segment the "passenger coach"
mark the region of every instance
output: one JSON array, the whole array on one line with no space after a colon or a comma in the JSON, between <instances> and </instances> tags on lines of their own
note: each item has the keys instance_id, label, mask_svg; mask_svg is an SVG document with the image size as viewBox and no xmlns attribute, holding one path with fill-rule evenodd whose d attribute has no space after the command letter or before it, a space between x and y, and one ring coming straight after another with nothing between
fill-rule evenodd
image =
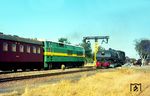
<instances>
[{"instance_id":1,"label":"passenger coach","mask_svg":"<svg viewBox=\"0 0 150 96\"><path fill-rule=\"evenodd\" d=\"M12 69L16 71L17 69L21 69L23 70L27 69L31 69L31 70L35 68L40 69L43 67L43 47L42 42L35 40L22 38L17 36L5 35L1 33L0 36L0 70L12 70Z\"/></svg>"}]
</instances>

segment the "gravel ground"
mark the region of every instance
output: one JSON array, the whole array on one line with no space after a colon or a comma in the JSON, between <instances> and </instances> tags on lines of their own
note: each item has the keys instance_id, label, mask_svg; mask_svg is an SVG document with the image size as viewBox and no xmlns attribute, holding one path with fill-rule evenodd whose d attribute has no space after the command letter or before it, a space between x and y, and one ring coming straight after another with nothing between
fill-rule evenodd
<instances>
[{"instance_id":1,"label":"gravel ground","mask_svg":"<svg viewBox=\"0 0 150 96\"><path fill-rule=\"evenodd\" d=\"M150 96L150 92L149 94L150 88L149 78L150 74L150 66L141 66L143 67L138 66L134 66L130 67L129 66L125 67L119 67L111 69L99 69L94 71L78 73L69 74L56 76L51 77L34 79L15 82L11 82L7 83L2 87L2 91L0 94L0 95L5 96L32 96L101 96L99 95L104 96L104 95L109 96ZM142 85L142 91L134 92L135 91L130 92L130 84L132 83L141 83Z\"/></svg>"},{"instance_id":2,"label":"gravel ground","mask_svg":"<svg viewBox=\"0 0 150 96\"><path fill-rule=\"evenodd\" d=\"M37 78L26 80L17 81L13 81L5 83L0 83L0 93L6 93L14 91L18 91L20 94L23 93L26 87L33 88L37 87L41 85L48 84L55 84L61 81L62 80L72 80L70 81L74 82L78 81L81 77L87 77L95 74L99 72L111 72L117 69L114 68L112 69L103 69L92 71L84 72L69 74L55 76L51 76L47 77ZM139 65L139 67L135 66L125 66L123 67L129 68L136 67L134 68L139 69L140 72L141 70L145 72L148 71L150 71L149 68L150 70L150 66L144 66L140 67ZM122 67L118 67L119 69ZM18 73L16 74L20 74L22 73ZM33 74L32 71L31 73ZM5 74L0 74L3 75ZM128 63L127 65L129 65ZM54 71L56 71L55 69ZM60 71L62 71L61 69Z\"/></svg>"},{"instance_id":3,"label":"gravel ground","mask_svg":"<svg viewBox=\"0 0 150 96\"><path fill-rule=\"evenodd\" d=\"M61 81L62 80L71 80L73 82L78 81L81 77L85 76L89 76L93 75L99 71L90 71L88 72L84 72L69 74L54 76L39 78L32 79L26 80L17 81L13 81L5 83L0 83L0 93L5 93L15 91L19 91L20 93L24 92L25 87L27 86L32 88L33 86L33 88L38 86L42 84L43 86L43 84L47 84L54 83L54 84Z\"/></svg>"},{"instance_id":4,"label":"gravel ground","mask_svg":"<svg viewBox=\"0 0 150 96\"><path fill-rule=\"evenodd\" d=\"M55 70L57 69L53 70L55 69L51 70L48 70L36 71L22 72L11 73L1 74L0 72L0 78L14 77L25 76L33 75L42 74L46 74L53 73L62 72L66 71L64 72L71 71L86 69L87 68L72 68L70 69L64 69L66 70L59 69Z\"/></svg>"}]
</instances>

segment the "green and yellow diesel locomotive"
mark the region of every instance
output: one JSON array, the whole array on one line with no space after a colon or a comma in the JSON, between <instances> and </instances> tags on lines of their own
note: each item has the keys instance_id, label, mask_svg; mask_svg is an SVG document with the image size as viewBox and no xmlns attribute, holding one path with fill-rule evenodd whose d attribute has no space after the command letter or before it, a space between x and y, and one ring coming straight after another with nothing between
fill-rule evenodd
<instances>
[{"instance_id":1,"label":"green and yellow diesel locomotive","mask_svg":"<svg viewBox=\"0 0 150 96\"><path fill-rule=\"evenodd\" d=\"M48 41L44 41L44 68L47 69L55 68L59 68L63 65L65 65L67 67L78 67L83 66L84 62L85 52L83 48L79 46L76 46L68 44L61 43Z\"/></svg>"}]
</instances>

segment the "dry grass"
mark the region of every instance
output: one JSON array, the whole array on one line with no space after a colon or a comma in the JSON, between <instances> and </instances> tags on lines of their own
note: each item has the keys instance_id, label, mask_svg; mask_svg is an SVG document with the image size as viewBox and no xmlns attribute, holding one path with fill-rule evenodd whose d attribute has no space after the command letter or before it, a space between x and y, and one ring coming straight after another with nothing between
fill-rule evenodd
<instances>
[{"instance_id":1,"label":"dry grass","mask_svg":"<svg viewBox=\"0 0 150 96\"><path fill-rule=\"evenodd\" d=\"M23 96L150 96L150 82L149 78L150 76L150 72L148 71L137 71L134 69L125 69L120 68L122 69L116 69L115 71L111 72L107 72L101 73L99 72L95 75L88 77L84 76L86 77L81 78L78 82L74 83L70 81L61 81L60 83L54 84L43 85L33 89L31 89L27 87L22 95ZM142 91L136 92L130 92L130 83L141 83L142 85ZM14 92L14 93L7 94L3 94L3 96L16 96L18 92Z\"/></svg>"}]
</instances>

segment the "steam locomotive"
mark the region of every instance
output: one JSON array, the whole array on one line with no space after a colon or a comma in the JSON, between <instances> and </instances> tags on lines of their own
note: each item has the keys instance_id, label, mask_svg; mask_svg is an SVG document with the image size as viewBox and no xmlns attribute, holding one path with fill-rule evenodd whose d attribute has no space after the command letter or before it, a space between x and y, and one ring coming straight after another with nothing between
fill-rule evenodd
<instances>
[{"instance_id":1,"label":"steam locomotive","mask_svg":"<svg viewBox=\"0 0 150 96\"><path fill-rule=\"evenodd\" d=\"M96 65L98 67L106 67L104 68L113 67L117 67L123 65L125 62L125 58L126 60L125 56L125 52L118 50L116 50L109 48L109 50L101 50L97 52L97 57L96 55L97 60Z\"/></svg>"}]
</instances>

